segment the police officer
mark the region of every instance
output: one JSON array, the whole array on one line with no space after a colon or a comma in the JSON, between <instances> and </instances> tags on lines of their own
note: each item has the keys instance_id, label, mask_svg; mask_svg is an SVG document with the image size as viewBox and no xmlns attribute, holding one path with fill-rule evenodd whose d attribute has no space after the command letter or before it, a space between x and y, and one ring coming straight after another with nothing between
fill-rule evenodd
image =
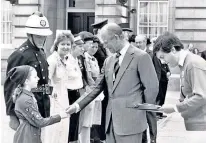
<instances>
[{"instance_id":1,"label":"police officer","mask_svg":"<svg viewBox=\"0 0 206 143\"><path fill-rule=\"evenodd\" d=\"M8 64L6 73L8 74L8 71L14 67L22 65L29 65L35 68L37 72L39 79L38 83L38 87L32 90L35 95L37 102L40 114L44 117L49 117L50 115L50 102L48 94L50 94L48 89L48 64L46 60L46 56L43 48L47 37L48 36L52 34L52 32L49 27L49 24L47 19L42 13L37 11L32 14L28 19L26 23L26 27L25 29L28 37L27 41L23 43L20 47L9 56L8 60ZM15 114L14 109L14 104L12 101L12 92L10 89L15 86L14 83L9 82L5 82L4 87L4 92L6 107L6 112L10 117L10 122L9 124L12 129L16 130L19 124L19 122Z\"/></svg>"}]
</instances>

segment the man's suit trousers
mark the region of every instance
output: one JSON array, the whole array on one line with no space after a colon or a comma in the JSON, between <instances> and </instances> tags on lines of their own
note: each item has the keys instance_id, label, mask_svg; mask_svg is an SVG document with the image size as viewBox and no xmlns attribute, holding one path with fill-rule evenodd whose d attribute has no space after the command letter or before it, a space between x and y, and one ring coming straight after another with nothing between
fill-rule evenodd
<instances>
[{"instance_id":1,"label":"man's suit trousers","mask_svg":"<svg viewBox=\"0 0 206 143\"><path fill-rule=\"evenodd\" d=\"M109 129L107 130L106 135L106 143L142 143L142 133L140 133L132 135L117 135L114 131L113 122L111 117L110 122Z\"/></svg>"}]
</instances>

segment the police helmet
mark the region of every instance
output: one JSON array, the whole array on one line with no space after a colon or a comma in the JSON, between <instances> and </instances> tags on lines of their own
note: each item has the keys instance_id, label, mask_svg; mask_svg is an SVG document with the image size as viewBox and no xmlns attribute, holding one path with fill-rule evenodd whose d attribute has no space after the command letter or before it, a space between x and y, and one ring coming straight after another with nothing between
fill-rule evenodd
<instances>
[{"instance_id":1,"label":"police helmet","mask_svg":"<svg viewBox=\"0 0 206 143\"><path fill-rule=\"evenodd\" d=\"M34 12L31 16L30 15L26 23L26 33L31 34L43 36L48 36L52 34L52 31L50 30L49 23L47 19L41 12L37 11L38 12Z\"/></svg>"}]
</instances>

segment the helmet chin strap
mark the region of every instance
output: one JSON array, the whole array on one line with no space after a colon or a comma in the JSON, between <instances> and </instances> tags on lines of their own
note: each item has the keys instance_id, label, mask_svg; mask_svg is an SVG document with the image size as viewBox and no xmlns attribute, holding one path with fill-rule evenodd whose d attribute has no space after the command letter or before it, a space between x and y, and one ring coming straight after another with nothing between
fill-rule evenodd
<instances>
[{"instance_id":1,"label":"helmet chin strap","mask_svg":"<svg viewBox=\"0 0 206 143\"><path fill-rule=\"evenodd\" d=\"M35 47L39 48L35 43L33 36L33 34L31 34L32 42ZM46 40L45 38L43 45L44 47Z\"/></svg>"}]
</instances>

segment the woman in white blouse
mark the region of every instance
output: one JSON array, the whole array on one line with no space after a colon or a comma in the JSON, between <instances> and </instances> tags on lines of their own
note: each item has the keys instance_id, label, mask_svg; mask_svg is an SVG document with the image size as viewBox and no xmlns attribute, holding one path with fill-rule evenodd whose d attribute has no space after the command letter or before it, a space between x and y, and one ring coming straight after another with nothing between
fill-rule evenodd
<instances>
[{"instance_id":1,"label":"woman in white blouse","mask_svg":"<svg viewBox=\"0 0 206 143\"><path fill-rule=\"evenodd\" d=\"M62 30L57 30L57 35L53 45L51 49L52 54L49 56L47 60L49 65L49 78L53 87L53 93L50 99L51 103L51 107L50 110L51 114L59 113L59 111L64 110L69 106L69 102L68 98L67 87L69 84L68 77L69 75L66 64L66 56L70 51L72 47L73 41L74 43L74 38L70 31ZM46 138L44 142L45 143L67 143L68 141L69 127L69 122L70 118L66 118L68 119L65 119L61 122L57 124L50 126L45 129L46 131Z\"/></svg>"},{"instance_id":2,"label":"woman in white blouse","mask_svg":"<svg viewBox=\"0 0 206 143\"><path fill-rule=\"evenodd\" d=\"M79 36L74 38L74 43L69 54L67 54L67 61L66 61L68 76L68 85L67 83L68 96L70 104L74 103L80 96L80 92L83 87L82 73L79 64L79 59L76 57L80 57L78 56L83 55L84 51L83 45L84 43ZM69 141L74 143L74 142L78 141L78 132L79 118L79 114L81 113L77 112L79 113L72 114L70 120L69 139Z\"/></svg>"}]
</instances>

